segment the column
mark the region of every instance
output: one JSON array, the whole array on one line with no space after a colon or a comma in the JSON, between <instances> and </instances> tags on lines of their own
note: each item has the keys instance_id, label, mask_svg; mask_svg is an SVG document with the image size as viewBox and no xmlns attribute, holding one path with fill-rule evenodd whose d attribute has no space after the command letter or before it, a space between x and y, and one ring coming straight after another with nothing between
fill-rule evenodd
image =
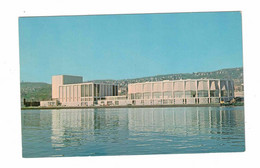
<instances>
[{"instance_id":1,"label":"column","mask_svg":"<svg viewBox=\"0 0 260 168\"><path fill-rule=\"evenodd\" d=\"M226 81L227 87L227 96L229 100L230 94L229 92L230 88L229 83L227 79Z\"/></svg>"},{"instance_id":2,"label":"column","mask_svg":"<svg viewBox=\"0 0 260 168\"><path fill-rule=\"evenodd\" d=\"M172 100L173 102L171 103L175 104L174 101L175 100L174 93L174 81L172 81Z\"/></svg>"},{"instance_id":3,"label":"column","mask_svg":"<svg viewBox=\"0 0 260 168\"><path fill-rule=\"evenodd\" d=\"M195 84L196 90L195 100L197 100L197 102L196 102L198 105L198 82L199 81L195 80Z\"/></svg>"},{"instance_id":4,"label":"column","mask_svg":"<svg viewBox=\"0 0 260 168\"><path fill-rule=\"evenodd\" d=\"M164 103L164 87L163 86L164 82L162 80L161 84L161 88L162 98L161 100L163 105Z\"/></svg>"},{"instance_id":5,"label":"column","mask_svg":"<svg viewBox=\"0 0 260 168\"><path fill-rule=\"evenodd\" d=\"M220 82L221 84L220 80L218 80L219 92L219 104L221 100L221 86Z\"/></svg>"},{"instance_id":6,"label":"column","mask_svg":"<svg viewBox=\"0 0 260 168\"><path fill-rule=\"evenodd\" d=\"M210 83L209 78L207 82L208 84L208 103L211 103L210 96Z\"/></svg>"},{"instance_id":7,"label":"column","mask_svg":"<svg viewBox=\"0 0 260 168\"><path fill-rule=\"evenodd\" d=\"M183 99L183 104L186 104L185 98L186 100L186 96L185 89L186 91L185 83L187 82L183 81L183 96L184 94Z\"/></svg>"}]
</instances>

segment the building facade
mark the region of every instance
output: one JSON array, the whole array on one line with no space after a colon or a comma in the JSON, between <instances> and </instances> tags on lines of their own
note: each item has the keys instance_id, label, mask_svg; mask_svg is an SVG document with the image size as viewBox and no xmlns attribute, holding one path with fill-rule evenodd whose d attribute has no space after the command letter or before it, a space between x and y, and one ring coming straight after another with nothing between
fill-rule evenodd
<instances>
[{"instance_id":1,"label":"building facade","mask_svg":"<svg viewBox=\"0 0 260 168\"><path fill-rule=\"evenodd\" d=\"M194 80L189 79L189 80L162 81L156 82L134 83L128 85L128 99L132 100L132 104L137 105L147 105L180 104L210 104L208 103L214 104L219 103L222 101L226 102L231 100L234 96L234 84L232 80L207 79L198 79Z\"/></svg>"},{"instance_id":2,"label":"building facade","mask_svg":"<svg viewBox=\"0 0 260 168\"><path fill-rule=\"evenodd\" d=\"M52 76L52 100L58 100L59 98L59 86L69 84L81 83L83 82L83 78L80 76L63 75L55 75L57 76Z\"/></svg>"},{"instance_id":3,"label":"building facade","mask_svg":"<svg viewBox=\"0 0 260 168\"><path fill-rule=\"evenodd\" d=\"M232 100L234 97L234 82L231 80L209 79L194 79L150 82L128 84L128 93L123 96L118 96L118 86L112 84L89 82L83 82L83 78L80 76L58 75L52 77L52 101L42 101L40 106L96 106L94 105L103 106L110 106L143 105L160 105L183 104L218 104L222 102L226 102Z\"/></svg>"},{"instance_id":4,"label":"building facade","mask_svg":"<svg viewBox=\"0 0 260 168\"><path fill-rule=\"evenodd\" d=\"M70 76L64 75L61 75L57 76L53 76L51 81L55 81L52 84L53 90L54 96L53 94L53 99L57 99L61 105L62 106L92 106L96 104L97 104L98 100L103 100L107 96L117 96L118 94L118 86L116 85L108 84L104 84L92 82L83 83L82 81L82 77Z\"/></svg>"}]
</instances>

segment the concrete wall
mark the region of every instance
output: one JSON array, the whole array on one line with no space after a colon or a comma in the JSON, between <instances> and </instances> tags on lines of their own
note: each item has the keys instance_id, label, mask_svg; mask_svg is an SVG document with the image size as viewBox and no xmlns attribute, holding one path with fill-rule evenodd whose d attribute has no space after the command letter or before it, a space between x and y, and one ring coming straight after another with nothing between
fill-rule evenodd
<instances>
[{"instance_id":1,"label":"concrete wall","mask_svg":"<svg viewBox=\"0 0 260 168\"><path fill-rule=\"evenodd\" d=\"M139 101L146 105L153 104L160 104L161 102L164 104L195 104L197 103L202 104L215 103L219 103L219 98L223 98L224 102L230 100L234 97L234 84L232 80L207 79L196 79L192 80L190 79L188 80L162 81L156 82L134 83L128 85L128 98L131 100L135 100L136 104L139 104Z\"/></svg>"},{"instance_id":2,"label":"concrete wall","mask_svg":"<svg viewBox=\"0 0 260 168\"><path fill-rule=\"evenodd\" d=\"M81 76L77 76L63 75L55 75L57 76L52 76L52 99L56 99L56 101L59 97L59 86L66 84L81 83L83 82L83 78Z\"/></svg>"},{"instance_id":3,"label":"concrete wall","mask_svg":"<svg viewBox=\"0 0 260 168\"><path fill-rule=\"evenodd\" d=\"M130 100L98 100L98 105L101 106L110 106L108 105L117 106L124 106L132 104L132 101Z\"/></svg>"},{"instance_id":4,"label":"concrete wall","mask_svg":"<svg viewBox=\"0 0 260 168\"><path fill-rule=\"evenodd\" d=\"M105 84L96 84L92 82L88 83L72 84L68 84L59 86L59 98L58 98L62 105L67 106L89 106L94 104L96 99L97 100L105 99L106 96L113 96L119 94L117 93L115 85Z\"/></svg>"},{"instance_id":5,"label":"concrete wall","mask_svg":"<svg viewBox=\"0 0 260 168\"><path fill-rule=\"evenodd\" d=\"M57 106L58 105L58 101L56 100L54 101L40 101L40 106L43 107L48 107Z\"/></svg>"}]
</instances>

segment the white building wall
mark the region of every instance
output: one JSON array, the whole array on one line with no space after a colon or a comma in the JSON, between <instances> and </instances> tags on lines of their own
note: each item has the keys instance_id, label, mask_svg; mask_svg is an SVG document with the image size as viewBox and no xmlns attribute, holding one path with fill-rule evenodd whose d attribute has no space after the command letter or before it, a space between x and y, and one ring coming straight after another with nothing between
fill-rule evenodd
<instances>
[{"instance_id":1,"label":"white building wall","mask_svg":"<svg viewBox=\"0 0 260 168\"><path fill-rule=\"evenodd\" d=\"M129 88L128 97L131 100L135 100L136 105L140 103L145 105L158 104L202 104L215 103L219 103L220 98L225 101L231 100L233 97L233 81L228 80L208 79L191 79L189 80L167 81L154 82L138 83L128 85ZM140 99L135 96L140 94L144 96ZM221 96L221 89L223 94Z\"/></svg>"},{"instance_id":2,"label":"white building wall","mask_svg":"<svg viewBox=\"0 0 260 168\"><path fill-rule=\"evenodd\" d=\"M55 75L57 76L52 76L52 99L56 99L56 101L59 97L59 86L66 84L81 83L83 82L83 78L81 76L77 76L63 75Z\"/></svg>"}]
</instances>

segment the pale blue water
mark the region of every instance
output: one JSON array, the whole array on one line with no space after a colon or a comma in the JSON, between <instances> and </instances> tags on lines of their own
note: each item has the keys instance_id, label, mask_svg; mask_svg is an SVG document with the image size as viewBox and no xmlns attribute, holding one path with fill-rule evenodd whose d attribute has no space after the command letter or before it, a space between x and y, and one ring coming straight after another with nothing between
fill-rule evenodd
<instances>
[{"instance_id":1,"label":"pale blue water","mask_svg":"<svg viewBox=\"0 0 260 168\"><path fill-rule=\"evenodd\" d=\"M35 110L22 110L22 133L23 157L41 157L64 156L89 156L112 155L154 154L189 153L222 152L240 152L245 150L244 121L244 107L180 107L176 108L132 108L98 109Z\"/></svg>"}]
</instances>

